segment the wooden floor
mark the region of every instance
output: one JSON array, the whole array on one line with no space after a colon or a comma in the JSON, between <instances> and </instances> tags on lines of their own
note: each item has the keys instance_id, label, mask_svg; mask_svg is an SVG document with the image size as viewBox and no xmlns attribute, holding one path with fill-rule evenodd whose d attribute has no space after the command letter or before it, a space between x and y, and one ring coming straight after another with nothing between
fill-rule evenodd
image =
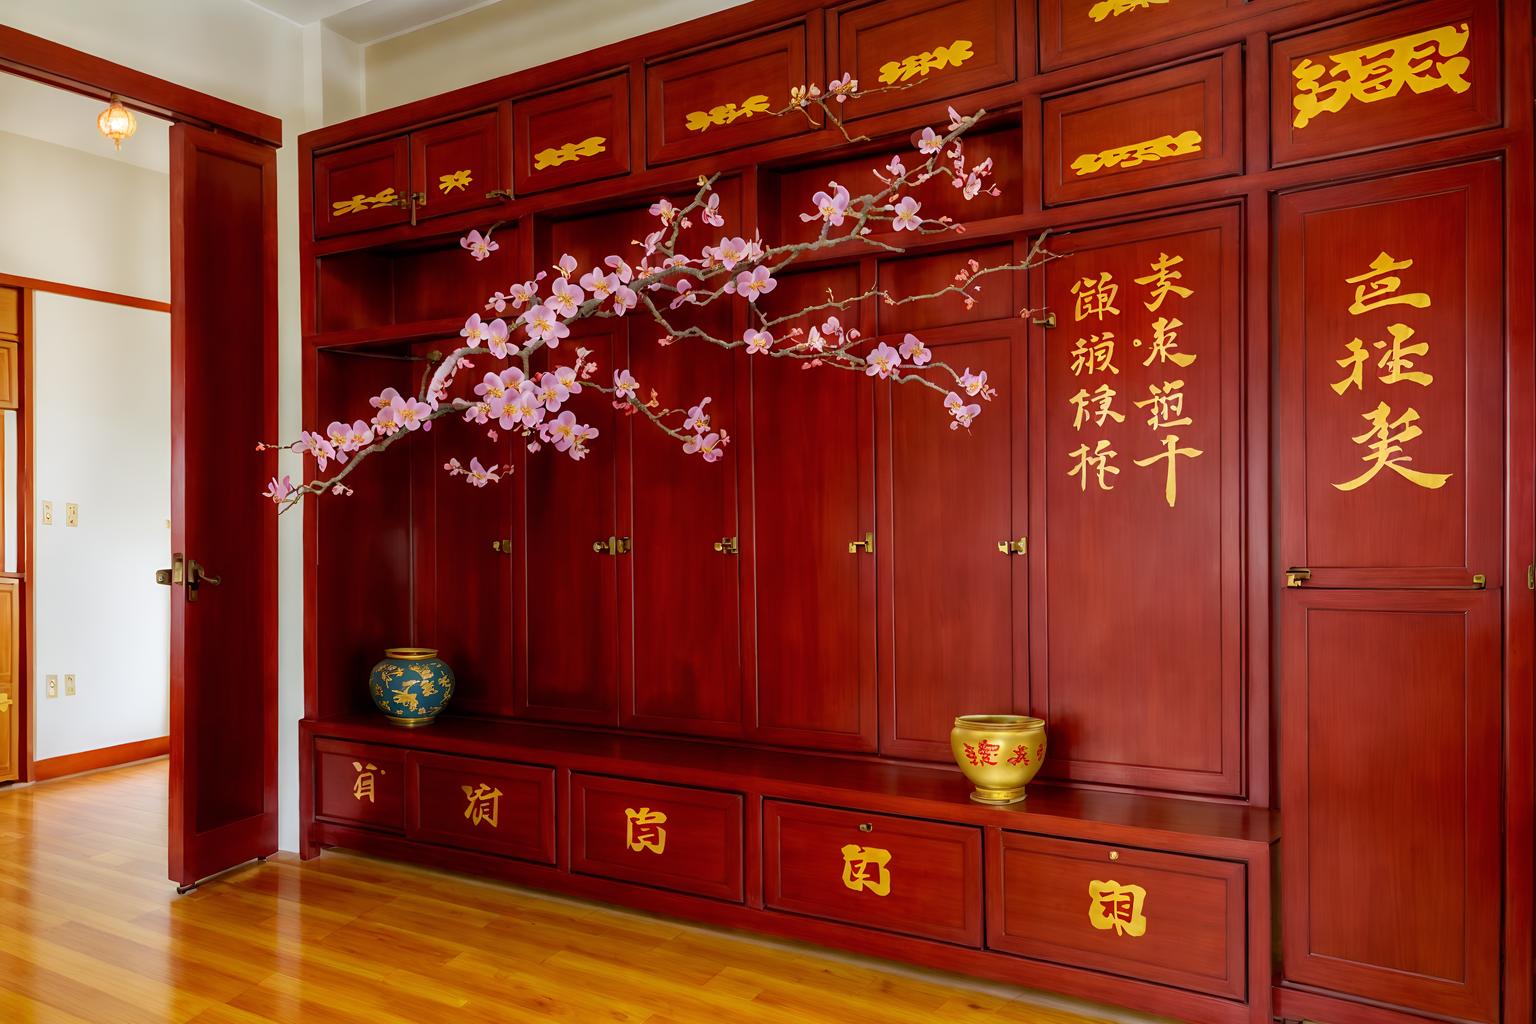
<instances>
[{"instance_id":1,"label":"wooden floor","mask_svg":"<svg viewBox=\"0 0 1536 1024\"><path fill-rule=\"evenodd\" d=\"M290 854L228 874L182 898L165 878L166 768L163 761L0 792L0 1022L263 1024L436 1024L440 1022L648 1022L652 1024L804 1024L818 1021L880 1024L1077 1024L1102 1018L1078 1016L1043 996L839 957L808 947L768 942L333 851L306 865Z\"/></svg>"}]
</instances>

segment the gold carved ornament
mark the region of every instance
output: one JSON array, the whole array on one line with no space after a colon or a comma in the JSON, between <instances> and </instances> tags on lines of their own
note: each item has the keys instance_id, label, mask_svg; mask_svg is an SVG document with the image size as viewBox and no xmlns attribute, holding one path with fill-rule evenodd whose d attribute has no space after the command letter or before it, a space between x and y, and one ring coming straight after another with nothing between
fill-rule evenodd
<instances>
[{"instance_id":1,"label":"gold carved ornament","mask_svg":"<svg viewBox=\"0 0 1536 1024\"><path fill-rule=\"evenodd\" d=\"M856 844L846 844L840 850L844 863L842 880L845 887L856 892L866 891L880 897L889 896L891 889L891 875L889 867L892 856L889 850Z\"/></svg>"},{"instance_id":2,"label":"gold carved ornament","mask_svg":"<svg viewBox=\"0 0 1536 1024\"><path fill-rule=\"evenodd\" d=\"M1123 885L1113 880L1092 880L1089 885L1090 900L1089 919L1093 928L1106 931L1112 930L1119 936L1142 937L1146 932L1147 920L1144 914L1144 906L1147 894L1145 888L1135 885Z\"/></svg>"},{"instance_id":3,"label":"gold carved ornament","mask_svg":"<svg viewBox=\"0 0 1536 1024\"><path fill-rule=\"evenodd\" d=\"M892 61L887 62L880 67L878 79L882 84L893 85L948 68L957 68L974 56L972 41L961 39L950 44Z\"/></svg>"},{"instance_id":4,"label":"gold carved ornament","mask_svg":"<svg viewBox=\"0 0 1536 1024\"><path fill-rule=\"evenodd\" d=\"M503 794L500 790L482 782L474 787L463 785L461 789L468 803L464 815L475 827L484 823L493 828L499 828L499 800Z\"/></svg>"},{"instance_id":5,"label":"gold carved ornament","mask_svg":"<svg viewBox=\"0 0 1536 1024\"><path fill-rule=\"evenodd\" d=\"M360 761L354 761L353 765L356 775L352 792L355 799L359 802L366 800L371 803L376 803L376 783L375 772L379 775L386 774L385 770L379 768L371 762L366 764Z\"/></svg>"},{"instance_id":6,"label":"gold carved ornament","mask_svg":"<svg viewBox=\"0 0 1536 1024\"><path fill-rule=\"evenodd\" d=\"M356 194L349 199L332 202L332 215L338 217L386 206L401 206L406 204L393 187L388 187L373 195Z\"/></svg>"},{"instance_id":7,"label":"gold carved ornament","mask_svg":"<svg viewBox=\"0 0 1536 1024\"><path fill-rule=\"evenodd\" d=\"M662 827L667 821L667 814L644 806L638 809L626 808L626 845L633 852L649 852L660 855L666 851L667 831Z\"/></svg>"},{"instance_id":8,"label":"gold carved ornament","mask_svg":"<svg viewBox=\"0 0 1536 1024\"><path fill-rule=\"evenodd\" d=\"M456 190L466 190L472 182L471 169L463 169L439 176L438 188L445 195L449 194Z\"/></svg>"},{"instance_id":9,"label":"gold carved ornament","mask_svg":"<svg viewBox=\"0 0 1536 1024\"><path fill-rule=\"evenodd\" d=\"M1121 167L1126 169L1168 158L1192 154L1200 152L1203 139L1198 131L1192 129L1183 132L1176 136L1166 134L1156 138L1094 153L1083 153L1070 164L1078 176L1086 176L1107 168Z\"/></svg>"},{"instance_id":10,"label":"gold carved ornament","mask_svg":"<svg viewBox=\"0 0 1536 1024\"><path fill-rule=\"evenodd\" d=\"M1471 38L1468 23L1446 26L1328 56L1326 65L1304 58L1291 70L1295 81L1293 127L1301 129L1321 114L1337 112L1353 101L1372 103L1398 96L1406 86L1413 94L1423 94L1447 87L1459 95L1472 87L1465 76L1471 62L1462 54Z\"/></svg>"},{"instance_id":11,"label":"gold carved ornament","mask_svg":"<svg viewBox=\"0 0 1536 1024\"><path fill-rule=\"evenodd\" d=\"M1149 9L1154 6L1167 4L1171 0L1100 0L1089 9L1088 16L1095 24L1136 10Z\"/></svg>"},{"instance_id":12,"label":"gold carved ornament","mask_svg":"<svg viewBox=\"0 0 1536 1024\"><path fill-rule=\"evenodd\" d=\"M606 137L594 136L578 142L567 143L557 148L546 148L534 154L533 161L534 170L541 170L559 166L585 157L598 155L606 152Z\"/></svg>"},{"instance_id":13,"label":"gold carved ornament","mask_svg":"<svg viewBox=\"0 0 1536 1024\"><path fill-rule=\"evenodd\" d=\"M756 114L769 113L773 110L768 96L759 94L749 97L740 104L728 103L716 106L706 111L702 110L690 112L686 116L685 126L688 131L703 132L714 126L723 126L728 125L742 118L748 118Z\"/></svg>"}]
</instances>

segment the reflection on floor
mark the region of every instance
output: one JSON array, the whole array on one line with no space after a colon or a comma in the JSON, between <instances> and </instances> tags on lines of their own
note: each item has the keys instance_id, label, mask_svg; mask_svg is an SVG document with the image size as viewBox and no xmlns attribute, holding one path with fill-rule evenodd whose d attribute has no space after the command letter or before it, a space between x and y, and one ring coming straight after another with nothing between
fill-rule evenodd
<instances>
[{"instance_id":1,"label":"reflection on floor","mask_svg":"<svg viewBox=\"0 0 1536 1024\"><path fill-rule=\"evenodd\" d=\"M437 1024L441 1022L648 1022L652 1024L804 1024L823 1021L856 1024L1085 1024L1093 1019L1041 1004L1050 997L836 957L810 947L773 943L341 853L328 853L307 865L289 854L229 874L182 898L165 879L166 764L161 761L0 793L0 1020L19 1023L160 1024L167 1021L206 1024Z\"/></svg>"}]
</instances>

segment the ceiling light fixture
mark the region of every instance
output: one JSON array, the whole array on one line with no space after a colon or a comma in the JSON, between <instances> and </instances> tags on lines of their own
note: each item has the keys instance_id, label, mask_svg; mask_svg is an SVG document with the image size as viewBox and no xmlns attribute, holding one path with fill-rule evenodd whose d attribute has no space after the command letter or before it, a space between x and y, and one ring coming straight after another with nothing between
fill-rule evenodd
<instances>
[{"instance_id":1,"label":"ceiling light fixture","mask_svg":"<svg viewBox=\"0 0 1536 1024\"><path fill-rule=\"evenodd\" d=\"M124 106L118 96L112 95L109 107L102 111L97 120L98 128L103 135L113 141L115 149L120 151L122 141L134 135L137 125L135 115Z\"/></svg>"}]
</instances>

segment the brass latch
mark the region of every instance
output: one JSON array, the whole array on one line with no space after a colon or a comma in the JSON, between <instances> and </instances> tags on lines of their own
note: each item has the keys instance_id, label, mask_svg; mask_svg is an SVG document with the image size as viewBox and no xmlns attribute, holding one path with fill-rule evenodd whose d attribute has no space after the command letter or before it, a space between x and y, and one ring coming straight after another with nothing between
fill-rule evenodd
<instances>
[{"instance_id":1,"label":"brass latch","mask_svg":"<svg viewBox=\"0 0 1536 1024\"><path fill-rule=\"evenodd\" d=\"M510 200L514 197L511 189L491 189L484 194L487 199L497 199Z\"/></svg>"},{"instance_id":2,"label":"brass latch","mask_svg":"<svg viewBox=\"0 0 1536 1024\"><path fill-rule=\"evenodd\" d=\"M1285 575L1285 584L1287 588L1300 588L1311 579L1312 573L1310 569L1301 567L1294 567L1286 570Z\"/></svg>"},{"instance_id":3,"label":"brass latch","mask_svg":"<svg viewBox=\"0 0 1536 1024\"><path fill-rule=\"evenodd\" d=\"M1016 540L1007 540L998 542L997 547L998 551L1006 555L1023 555L1027 553L1027 537L1021 537Z\"/></svg>"},{"instance_id":4,"label":"brass latch","mask_svg":"<svg viewBox=\"0 0 1536 1024\"><path fill-rule=\"evenodd\" d=\"M509 538L504 540L493 540L491 546L493 551L499 553L508 554L512 553L512 542Z\"/></svg>"},{"instance_id":5,"label":"brass latch","mask_svg":"<svg viewBox=\"0 0 1536 1024\"><path fill-rule=\"evenodd\" d=\"M1472 578L1472 588L1481 590L1486 589L1486 578L1485 574L1474 574Z\"/></svg>"},{"instance_id":6,"label":"brass latch","mask_svg":"<svg viewBox=\"0 0 1536 1024\"><path fill-rule=\"evenodd\" d=\"M186 563L186 576L184 590L188 603L197 601L198 590L201 584L205 584L216 586L222 584L222 578L206 574L203 568L196 560L188 559Z\"/></svg>"},{"instance_id":7,"label":"brass latch","mask_svg":"<svg viewBox=\"0 0 1536 1024\"><path fill-rule=\"evenodd\" d=\"M723 538L714 542L713 546L714 550L718 553L730 555L735 555L739 553L738 541L735 536Z\"/></svg>"},{"instance_id":8,"label":"brass latch","mask_svg":"<svg viewBox=\"0 0 1536 1024\"><path fill-rule=\"evenodd\" d=\"M1057 322L1056 313L1049 311L1045 311L1040 315L1035 317L1031 321L1033 325L1047 329L1053 329L1057 327Z\"/></svg>"},{"instance_id":9,"label":"brass latch","mask_svg":"<svg viewBox=\"0 0 1536 1024\"><path fill-rule=\"evenodd\" d=\"M0 713L6 713L14 702L8 693L0 693Z\"/></svg>"},{"instance_id":10,"label":"brass latch","mask_svg":"<svg viewBox=\"0 0 1536 1024\"><path fill-rule=\"evenodd\" d=\"M631 540L627 537L621 537L611 536L605 540L600 540L593 543L593 552L601 554L606 554L613 556L628 554L631 550Z\"/></svg>"},{"instance_id":11,"label":"brass latch","mask_svg":"<svg viewBox=\"0 0 1536 1024\"><path fill-rule=\"evenodd\" d=\"M183 555L175 552L172 559L172 566L168 569L160 569L155 571L155 580L158 585L170 586L181 585L183 581Z\"/></svg>"},{"instance_id":12,"label":"brass latch","mask_svg":"<svg viewBox=\"0 0 1536 1024\"><path fill-rule=\"evenodd\" d=\"M874 536L872 532L866 532L863 539L849 542L847 551L851 554L856 554L862 552L866 554L874 554Z\"/></svg>"},{"instance_id":13,"label":"brass latch","mask_svg":"<svg viewBox=\"0 0 1536 1024\"><path fill-rule=\"evenodd\" d=\"M1527 581L1528 589L1536 590L1536 563L1528 565L1527 576Z\"/></svg>"}]
</instances>

